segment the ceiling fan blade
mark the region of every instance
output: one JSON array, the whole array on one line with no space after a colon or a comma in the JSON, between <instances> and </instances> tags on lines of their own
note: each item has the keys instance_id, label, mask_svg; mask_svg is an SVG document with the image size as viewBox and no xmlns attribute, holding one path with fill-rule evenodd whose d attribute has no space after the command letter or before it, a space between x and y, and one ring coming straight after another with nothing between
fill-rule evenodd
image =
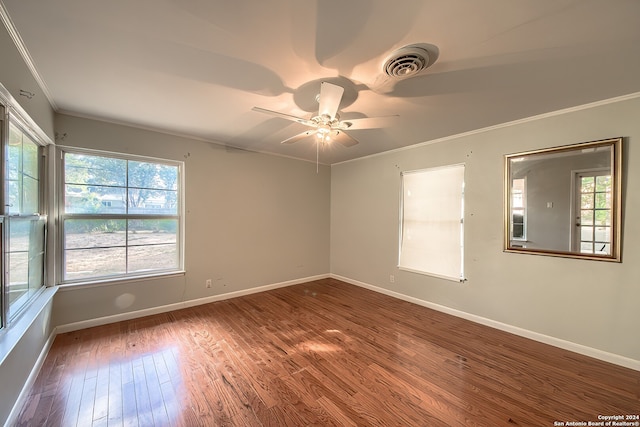
<instances>
[{"instance_id":1,"label":"ceiling fan blade","mask_svg":"<svg viewBox=\"0 0 640 427\"><path fill-rule=\"evenodd\" d=\"M258 107L253 107L252 110L258 112L285 119L309 126L314 126L315 123L303 118L298 117L275 111L265 109Z\"/></svg>"},{"instance_id":2,"label":"ceiling fan blade","mask_svg":"<svg viewBox=\"0 0 640 427\"><path fill-rule=\"evenodd\" d=\"M397 115L392 115L388 116L384 116L367 118L362 118L350 120L345 120L340 123L339 128L343 129L356 130L362 129L381 128L387 127L393 125L399 116Z\"/></svg>"},{"instance_id":3,"label":"ceiling fan blade","mask_svg":"<svg viewBox=\"0 0 640 427\"><path fill-rule=\"evenodd\" d=\"M316 130L309 130L293 136L281 142L281 144L292 144L307 137L314 135L316 132Z\"/></svg>"},{"instance_id":4,"label":"ceiling fan blade","mask_svg":"<svg viewBox=\"0 0 640 427\"><path fill-rule=\"evenodd\" d=\"M360 142L343 131L339 130L338 130L335 135L332 135L331 139L336 142L346 147L350 147L355 145L359 143Z\"/></svg>"},{"instance_id":5,"label":"ceiling fan blade","mask_svg":"<svg viewBox=\"0 0 640 427\"><path fill-rule=\"evenodd\" d=\"M344 91L343 87L326 82L322 82L321 86L319 104L319 116L326 115L333 119L334 119L338 110Z\"/></svg>"}]
</instances>

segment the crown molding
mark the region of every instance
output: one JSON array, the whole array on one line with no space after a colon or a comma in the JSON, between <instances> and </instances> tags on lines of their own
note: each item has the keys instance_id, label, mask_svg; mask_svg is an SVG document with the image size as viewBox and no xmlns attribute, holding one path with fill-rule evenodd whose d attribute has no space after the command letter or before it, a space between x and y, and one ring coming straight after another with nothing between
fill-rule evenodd
<instances>
[{"instance_id":1,"label":"crown molding","mask_svg":"<svg viewBox=\"0 0 640 427\"><path fill-rule=\"evenodd\" d=\"M410 150L425 146L454 140L499 129L506 128L517 125L566 114L629 100L640 98L640 92L635 92L629 94L562 109L503 123L466 132L447 136L390 150L340 162L334 163L331 166L360 161L366 159L388 155L394 153Z\"/></svg>"},{"instance_id":2,"label":"crown molding","mask_svg":"<svg viewBox=\"0 0 640 427\"><path fill-rule=\"evenodd\" d=\"M26 65L29 70L47 99L52 108L57 112L58 108L44 80L39 73L31 56L22 38L18 32L2 0L0 0L0 18Z\"/></svg>"}]
</instances>

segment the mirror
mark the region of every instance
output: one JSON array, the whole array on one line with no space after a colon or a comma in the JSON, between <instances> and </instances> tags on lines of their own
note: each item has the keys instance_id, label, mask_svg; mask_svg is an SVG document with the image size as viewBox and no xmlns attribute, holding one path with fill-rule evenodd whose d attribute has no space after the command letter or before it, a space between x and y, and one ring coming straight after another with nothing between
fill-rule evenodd
<instances>
[{"instance_id":1,"label":"mirror","mask_svg":"<svg viewBox=\"0 0 640 427\"><path fill-rule=\"evenodd\" d=\"M621 262L621 169L622 137L565 146L505 155L505 251L523 253Z\"/></svg>"}]
</instances>

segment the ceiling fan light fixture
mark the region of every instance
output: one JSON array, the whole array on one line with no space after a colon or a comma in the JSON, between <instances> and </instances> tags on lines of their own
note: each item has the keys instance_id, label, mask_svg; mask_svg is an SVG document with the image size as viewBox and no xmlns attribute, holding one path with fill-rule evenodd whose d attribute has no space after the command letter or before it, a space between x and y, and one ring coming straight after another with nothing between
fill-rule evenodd
<instances>
[{"instance_id":1,"label":"ceiling fan light fixture","mask_svg":"<svg viewBox=\"0 0 640 427\"><path fill-rule=\"evenodd\" d=\"M330 136L332 129L330 125L326 124L322 124L318 126L316 133L316 137L319 142L329 142L330 140Z\"/></svg>"},{"instance_id":2,"label":"ceiling fan light fixture","mask_svg":"<svg viewBox=\"0 0 640 427\"><path fill-rule=\"evenodd\" d=\"M387 59L384 64L383 69L386 74L392 78L403 79L414 76L418 74L430 66L435 60L429 57L429 50L417 45L410 45L401 48L392 53Z\"/></svg>"}]
</instances>

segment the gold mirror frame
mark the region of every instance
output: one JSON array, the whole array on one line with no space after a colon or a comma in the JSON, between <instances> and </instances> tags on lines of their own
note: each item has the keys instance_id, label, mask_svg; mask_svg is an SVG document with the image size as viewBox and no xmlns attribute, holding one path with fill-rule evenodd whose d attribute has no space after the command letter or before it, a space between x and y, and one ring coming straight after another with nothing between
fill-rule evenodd
<instances>
[{"instance_id":1,"label":"gold mirror frame","mask_svg":"<svg viewBox=\"0 0 640 427\"><path fill-rule=\"evenodd\" d=\"M616 262L621 262L622 168L622 138L608 139L504 155L504 252L510 252Z\"/></svg>"}]
</instances>

